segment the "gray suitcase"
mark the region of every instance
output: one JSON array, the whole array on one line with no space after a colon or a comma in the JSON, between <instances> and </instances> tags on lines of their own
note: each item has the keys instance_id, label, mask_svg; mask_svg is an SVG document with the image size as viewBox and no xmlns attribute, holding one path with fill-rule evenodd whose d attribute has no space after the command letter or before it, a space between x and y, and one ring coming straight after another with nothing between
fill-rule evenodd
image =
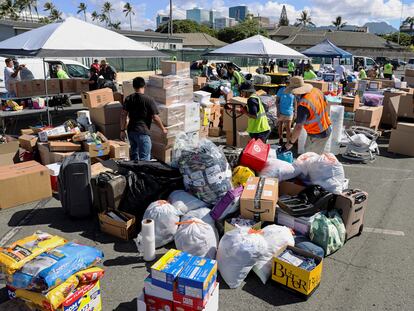
<instances>
[{"instance_id":1,"label":"gray suitcase","mask_svg":"<svg viewBox=\"0 0 414 311\"><path fill-rule=\"evenodd\" d=\"M105 212L108 210L118 210L119 207L124 195L126 187L126 177L122 175L117 174L108 172L104 172L92 179L93 199L94 197L93 204L94 210L99 213Z\"/></svg>"}]
</instances>

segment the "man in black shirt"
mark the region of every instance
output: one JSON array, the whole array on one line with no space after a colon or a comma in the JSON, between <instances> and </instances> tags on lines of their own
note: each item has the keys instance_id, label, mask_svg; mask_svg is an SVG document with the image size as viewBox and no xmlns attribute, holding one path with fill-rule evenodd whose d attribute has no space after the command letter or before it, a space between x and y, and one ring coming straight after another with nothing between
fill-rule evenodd
<instances>
[{"instance_id":1,"label":"man in black shirt","mask_svg":"<svg viewBox=\"0 0 414 311\"><path fill-rule=\"evenodd\" d=\"M111 66L104 60L101 61L99 76L100 75L102 75L105 80L114 81L116 80L117 73L116 73L115 69Z\"/></svg>"},{"instance_id":2,"label":"man in black shirt","mask_svg":"<svg viewBox=\"0 0 414 311\"><path fill-rule=\"evenodd\" d=\"M126 138L126 130L128 130L128 136L131 147L131 160L143 160L147 161L151 159L151 146L150 129L152 120L166 135L168 131L164 126L158 114L159 114L157 106L152 98L144 94L145 90L145 80L141 77L137 77L133 79L133 88L135 89L135 93L130 95L125 98L121 115L121 130L120 137L124 142ZM127 125L127 118L129 115L129 121Z\"/></svg>"}]
</instances>

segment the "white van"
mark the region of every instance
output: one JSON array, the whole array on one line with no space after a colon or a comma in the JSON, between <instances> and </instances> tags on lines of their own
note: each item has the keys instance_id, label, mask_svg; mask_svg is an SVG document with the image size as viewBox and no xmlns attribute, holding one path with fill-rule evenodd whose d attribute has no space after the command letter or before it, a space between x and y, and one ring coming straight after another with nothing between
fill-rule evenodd
<instances>
[{"instance_id":1,"label":"white van","mask_svg":"<svg viewBox=\"0 0 414 311\"><path fill-rule=\"evenodd\" d=\"M46 78L56 78L56 73L55 66L60 64L70 77L75 78L89 78L89 68L77 61L69 59L58 59L49 58L45 59L46 67ZM35 79L45 79L43 64L43 59L39 58L18 58L17 60L20 64L24 64L33 74ZM4 57L0 57L0 93L5 93L4 75L5 59Z\"/></svg>"},{"instance_id":2,"label":"white van","mask_svg":"<svg viewBox=\"0 0 414 311\"><path fill-rule=\"evenodd\" d=\"M351 59L347 59L345 66L348 70L354 71L358 71L359 68L357 67L362 66L367 70L368 70L372 68L377 64L374 59L370 57L360 56L354 56L352 57L352 61L350 64L349 61Z\"/></svg>"}]
</instances>

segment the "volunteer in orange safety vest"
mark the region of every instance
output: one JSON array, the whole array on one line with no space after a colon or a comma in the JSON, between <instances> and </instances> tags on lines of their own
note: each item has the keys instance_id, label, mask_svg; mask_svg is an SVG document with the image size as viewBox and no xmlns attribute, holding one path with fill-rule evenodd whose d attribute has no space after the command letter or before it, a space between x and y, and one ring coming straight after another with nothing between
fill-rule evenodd
<instances>
[{"instance_id":1,"label":"volunteer in orange safety vest","mask_svg":"<svg viewBox=\"0 0 414 311\"><path fill-rule=\"evenodd\" d=\"M291 136L290 141L285 144L284 149L288 150L291 149L294 143L298 138L303 128L306 131L307 135L305 146L305 152L314 152L320 154L324 153L324 150L332 131L331 125L331 121L328 114L328 106L323 94L319 89L315 88L310 84L304 83L303 77L296 76L291 78L288 86L285 91L287 93L291 92L293 95L297 96L298 108L297 112L296 125Z\"/></svg>"}]
</instances>

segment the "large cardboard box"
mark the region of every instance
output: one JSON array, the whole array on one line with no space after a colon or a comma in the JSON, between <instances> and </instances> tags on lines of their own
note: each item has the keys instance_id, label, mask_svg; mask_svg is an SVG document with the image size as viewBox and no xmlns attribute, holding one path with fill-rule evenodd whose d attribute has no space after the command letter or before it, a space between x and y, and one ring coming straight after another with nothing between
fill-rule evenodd
<instances>
[{"instance_id":1,"label":"large cardboard box","mask_svg":"<svg viewBox=\"0 0 414 311\"><path fill-rule=\"evenodd\" d=\"M80 144L66 141L53 141L49 142L49 150L53 152L66 152L77 151L81 151L82 147Z\"/></svg>"},{"instance_id":2,"label":"large cardboard box","mask_svg":"<svg viewBox=\"0 0 414 311\"><path fill-rule=\"evenodd\" d=\"M109 211L105 213L100 213L98 214L100 226L101 231L124 240L130 240L136 236L136 218L132 215L124 212L118 211ZM120 217L121 220L118 220L111 217L107 213L115 213L116 216Z\"/></svg>"},{"instance_id":3,"label":"large cardboard box","mask_svg":"<svg viewBox=\"0 0 414 311\"><path fill-rule=\"evenodd\" d=\"M193 78L194 85L195 85L201 88L204 87L207 82L207 78L205 77L197 76Z\"/></svg>"},{"instance_id":4,"label":"large cardboard box","mask_svg":"<svg viewBox=\"0 0 414 311\"><path fill-rule=\"evenodd\" d=\"M92 108L99 106L103 104L109 103L114 101L113 93L112 89L108 88L102 88L104 89L94 90L96 91L85 92L81 94L83 104L87 107Z\"/></svg>"},{"instance_id":5,"label":"large cardboard box","mask_svg":"<svg viewBox=\"0 0 414 311\"><path fill-rule=\"evenodd\" d=\"M47 79L46 81L47 89L47 93L50 94L60 94L61 92L60 83L60 79Z\"/></svg>"},{"instance_id":6,"label":"large cardboard box","mask_svg":"<svg viewBox=\"0 0 414 311\"><path fill-rule=\"evenodd\" d=\"M152 152L152 157L158 160L162 161L166 163L171 163L172 157L172 150L173 148L169 146L165 146L165 145L158 143L154 142L152 143L151 154Z\"/></svg>"},{"instance_id":7,"label":"large cardboard box","mask_svg":"<svg viewBox=\"0 0 414 311\"><path fill-rule=\"evenodd\" d=\"M13 89L17 97L28 97L32 96L33 92L32 86L32 82L29 80L25 81L14 81L11 85L12 91Z\"/></svg>"},{"instance_id":8,"label":"large cardboard box","mask_svg":"<svg viewBox=\"0 0 414 311\"><path fill-rule=\"evenodd\" d=\"M95 108L90 108L90 116L92 123L107 124L112 124L116 123L120 124L120 119L122 108L122 104L118 102L114 101L112 102L107 103L94 107Z\"/></svg>"},{"instance_id":9,"label":"large cardboard box","mask_svg":"<svg viewBox=\"0 0 414 311\"><path fill-rule=\"evenodd\" d=\"M360 106L360 99L358 95L354 96L356 97L343 96L342 99L342 104L345 108L345 111L348 112L355 112Z\"/></svg>"},{"instance_id":10,"label":"large cardboard box","mask_svg":"<svg viewBox=\"0 0 414 311\"><path fill-rule=\"evenodd\" d=\"M384 94L383 107L383 111L381 119L381 124L391 125L392 127L396 127L397 122L398 112L401 96L406 94L405 92L397 91L393 92L389 91L385 91Z\"/></svg>"},{"instance_id":11,"label":"large cardboard box","mask_svg":"<svg viewBox=\"0 0 414 311\"><path fill-rule=\"evenodd\" d=\"M378 126L380 122L382 115L383 110L383 106L375 107L366 106L362 106L356 110L355 115L355 122L369 124L369 127Z\"/></svg>"},{"instance_id":12,"label":"large cardboard box","mask_svg":"<svg viewBox=\"0 0 414 311\"><path fill-rule=\"evenodd\" d=\"M414 69L406 68L405 71L405 77L414 77Z\"/></svg>"},{"instance_id":13,"label":"large cardboard box","mask_svg":"<svg viewBox=\"0 0 414 311\"><path fill-rule=\"evenodd\" d=\"M398 110L398 117L414 118L414 95L410 94L404 94L406 95L401 95Z\"/></svg>"},{"instance_id":14,"label":"large cardboard box","mask_svg":"<svg viewBox=\"0 0 414 311\"><path fill-rule=\"evenodd\" d=\"M186 104L178 103L180 104L174 104L170 106L168 106L161 104L157 105L158 111L159 111L159 115L164 126L170 126L184 121L186 112Z\"/></svg>"},{"instance_id":15,"label":"large cardboard box","mask_svg":"<svg viewBox=\"0 0 414 311\"><path fill-rule=\"evenodd\" d=\"M53 152L49 150L49 144L47 143L38 143L37 145L40 156L41 162L44 165L46 165L63 161L63 159L73 154L75 152Z\"/></svg>"},{"instance_id":16,"label":"large cardboard box","mask_svg":"<svg viewBox=\"0 0 414 311\"><path fill-rule=\"evenodd\" d=\"M72 79L74 80L75 88L75 93L80 94L81 94L84 92L88 92L89 90L89 80L87 79Z\"/></svg>"},{"instance_id":17,"label":"large cardboard box","mask_svg":"<svg viewBox=\"0 0 414 311\"><path fill-rule=\"evenodd\" d=\"M187 77L172 75L168 76L158 75L151 75L153 76L149 76L149 78L148 85L154 87L165 89L176 88L180 89L183 88L191 88L191 90L193 85L193 81L191 78Z\"/></svg>"},{"instance_id":18,"label":"large cardboard box","mask_svg":"<svg viewBox=\"0 0 414 311\"><path fill-rule=\"evenodd\" d=\"M36 146L38 139L38 137L33 135L28 135L24 134L24 135L19 136L19 141L20 147L30 152L34 152L33 151Z\"/></svg>"},{"instance_id":19,"label":"large cardboard box","mask_svg":"<svg viewBox=\"0 0 414 311\"><path fill-rule=\"evenodd\" d=\"M397 128L392 130L390 139L389 144L388 151L395 153L414 157L414 123L398 123Z\"/></svg>"},{"instance_id":20,"label":"large cardboard box","mask_svg":"<svg viewBox=\"0 0 414 311\"><path fill-rule=\"evenodd\" d=\"M247 182L240 199L240 212L242 217L248 219L253 219L257 221L265 221L274 222L275 220L276 205L278 200L278 180L273 178L250 177ZM260 198L256 198L258 191L261 192Z\"/></svg>"},{"instance_id":21,"label":"large cardboard box","mask_svg":"<svg viewBox=\"0 0 414 311\"><path fill-rule=\"evenodd\" d=\"M11 141L11 142L0 144L0 166L14 164L13 159L18 151L19 149L19 142L17 141Z\"/></svg>"},{"instance_id":22,"label":"large cardboard box","mask_svg":"<svg viewBox=\"0 0 414 311\"><path fill-rule=\"evenodd\" d=\"M189 76L190 74L190 64L189 62L177 61L161 61L161 67L162 75L166 76L171 75L185 76Z\"/></svg>"},{"instance_id":23,"label":"large cardboard box","mask_svg":"<svg viewBox=\"0 0 414 311\"><path fill-rule=\"evenodd\" d=\"M91 158L95 157L99 157L104 156L109 154L110 150L110 146L109 141L105 141L107 142L103 142L100 144L93 143L83 142L83 147L85 151L89 153L89 155Z\"/></svg>"},{"instance_id":24,"label":"large cardboard box","mask_svg":"<svg viewBox=\"0 0 414 311\"><path fill-rule=\"evenodd\" d=\"M209 129L208 136L211 137L220 137L221 135L221 128L219 127L210 127Z\"/></svg>"},{"instance_id":25,"label":"large cardboard box","mask_svg":"<svg viewBox=\"0 0 414 311\"><path fill-rule=\"evenodd\" d=\"M317 88L323 92L323 93L328 92L328 86L329 86L328 82L323 81L311 80L306 80L303 82L310 84L314 87Z\"/></svg>"},{"instance_id":26,"label":"large cardboard box","mask_svg":"<svg viewBox=\"0 0 414 311\"><path fill-rule=\"evenodd\" d=\"M188 89L184 88L179 89L173 88L167 89L159 88L148 85L146 88L146 95L151 97L157 102L168 106L174 104L178 103L182 103L192 101L193 97L193 91L190 85Z\"/></svg>"},{"instance_id":27,"label":"large cardboard box","mask_svg":"<svg viewBox=\"0 0 414 311\"><path fill-rule=\"evenodd\" d=\"M227 132L228 131L233 131L233 126L232 111L225 110L223 114L223 130ZM236 115L236 130L241 131L246 131L248 123L248 119L247 115L238 113Z\"/></svg>"},{"instance_id":28,"label":"large cardboard box","mask_svg":"<svg viewBox=\"0 0 414 311\"><path fill-rule=\"evenodd\" d=\"M150 130L150 135L152 139L156 142L165 144L166 145L170 145L171 142L175 141L175 138L177 134L184 131L184 122L181 122L176 124L166 127L168 129L168 133L164 134L160 128L154 123L152 123ZM174 140L170 139L174 137Z\"/></svg>"},{"instance_id":29,"label":"large cardboard box","mask_svg":"<svg viewBox=\"0 0 414 311\"><path fill-rule=\"evenodd\" d=\"M284 246L274 254L273 258L272 273L272 279L283 286L288 288L305 296L310 296L319 285L321 280L323 261L321 257L317 256L298 248L290 246ZM293 253L306 258L312 258L315 260L316 266L312 271L309 271L301 268L297 265L292 264L292 263L278 257L287 249L293 251Z\"/></svg>"},{"instance_id":30,"label":"large cardboard box","mask_svg":"<svg viewBox=\"0 0 414 311\"><path fill-rule=\"evenodd\" d=\"M246 132L245 131L241 132L242 131L237 131L236 134L236 147L243 148L245 148L251 139L250 135ZM233 146L233 132L229 131L226 131L226 145L231 146Z\"/></svg>"},{"instance_id":31,"label":"large cardboard box","mask_svg":"<svg viewBox=\"0 0 414 311\"><path fill-rule=\"evenodd\" d=\"M76 91L76 83L75 79L61 79L59 80L60 84L60 89L61 93L75 93ZM88 91L87 89L86 91Z\"/></svg>"},{"instance_id":32,"label":"large cardboard box","mask_svg":"<svg viewBox=\"0 0 414 311\"><path fill-rule=\"evenodd\" d=\"M49 170L44 166L35 161L30 161L22 163L4 166L0 166L0 209L8 208L51 197L52 194Z\"/></svg>"},{"instance_id":33,"label":"large cardboard box","mask_svg":"<svg viewBox=\"0 0 414 311\"><path fill-rule=\"evenodd\" d=\"M414 88L414 77L406 76L405 79L406 83L407 81L407 86L410 87Z\"/></svg>"},{"instance_id":34,"label":"large cardboard box","mask_svg":"<svg viewBox=\"0 0 414 311\"><path fill-rule=\"evenodd\" d=\"M124 101L124 95L122 93L118 92L114 92L113 94L114 98L114 101L120 102L122 105Z\"/></svg>"},{"instance_id":35,"label":"large cardboard box","mask_svg":"<svg viewBox=\"0 0 414 311\"><path fill-rule=\"evenodd\" d=\"M129 158L129 150L130 152L129 144L126 142L114 140L110 140L109 142L110 146L110 158L115 159L121 159L128 160Z\"/></svg>"},{"instance_id":36,"label":"large cardboard box","mask_svg":"<svg viewBox=\"0 0 414 311\"><path fill-rule=\"evenodd\" d=\"M31 80L31 92L32 96L43 95L45 95L46 94L45 81L41 79L34 79L36 80Z\"/></svg>"},{"instance_id":37,"label":"large cardboard box","mask_svg":"<svg viewBox=\"0 0 414 311\"><path fill-rule=\"evenodd\" d=\"M126 80L128 81L123 81L122 85L123 97L125 98L130 95L134 93L135 93L135 88L134 90L132 80Z\"/></svg>"}]
</instances>

